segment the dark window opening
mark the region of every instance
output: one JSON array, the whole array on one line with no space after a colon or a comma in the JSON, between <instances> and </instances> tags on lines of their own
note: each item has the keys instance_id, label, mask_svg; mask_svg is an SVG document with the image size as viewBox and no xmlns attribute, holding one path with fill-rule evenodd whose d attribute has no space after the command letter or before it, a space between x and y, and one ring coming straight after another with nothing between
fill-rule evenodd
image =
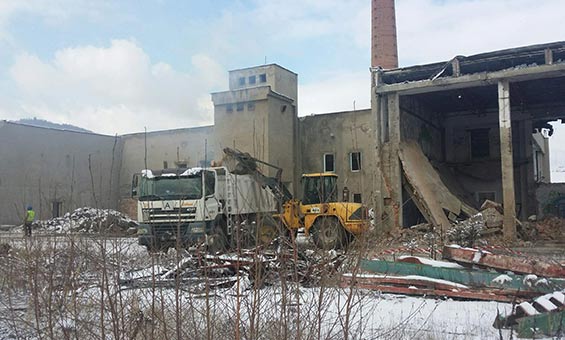
<instances>
[{"instance_id":1,"label":"dark window opening","mask_svg":"<svg viewBox=\"0 0 565 340\"><path fill-rule=\"evenodd\" d=\"M259 77L259 82L261 83L265 83L267 78L266 75L267 74L260 74Z\"/></svg>"},{"instance_id":2,"label":"dark window opening","mask_svg":"<svg viewBox=\"0 0 565 340\"><path fill-rule=\"evenodd\" d=\"M350 167L351 171L360 171L361 167L361 152L353 152L351 153L350 154Z\"/></svg>"},{"instance_id":3,"label":"dark window opening","mask_svg":"<svg viewBox=\"0 0 565 340\"><path fill-rule=\"evenodd\" d=\"M237 103L236 110L239 111L243 111L244 109L244 103Z\"/></svg>"},{"instance_id":4,"label":"dark window opening","mask_svg":"<svg viewBox=\"0 0 565 340\"><path fill-rule=\"evenodd\" d=\"M163 167L164 169L168 169L168 162L167 161L163 161Z\"/></svg>"},{"instance_id":5,"label":"dark window opening","mask_svg":"<svg viewBox=\"0 0 565 340\"><path fill-rule=\"evenodd\" d=\"M214 172L210 171L205 171L204 175L205 187L205 196L208 196L214 194L215 190L215 177Z\"/></svg>"},{"instance_id":6,"label":"dark window opening","mask_svg":"<svg viewBox=\"0 0 565 340\"><path fill-rule=\"evenodd\" d=\"M335 170L334 158L334 154L324 154L324 172L334 172Z\"/></svg>"},{"instance_id":7,"label":"dark window opening","mask_svg":"<svg viewBox=\"0 0 565 340\"><path fill-rule=\"evenodd\" d=\"M287 105L282 105L281 108L281 112L284 113L286 111L287 107Z\"/></svg>"},{"instance_id":8,"label":"dark window opening","mask_svg":"<svg viewBox=\"0 0 565 340\"><path fill-rule=\"evenodd\" d=\"M227 104L226 109L227 112L233 112L233 105L231 104Z\"/></svg>"},{"instance_id":9,"label":"dark window opening","mask_svg":"<svg viewBox=\"0 0 565 340\"><path fill-rule=\"evenodd\" d=\"M131 189L131 196L132 198L136 198L138 197L139 183L139 178L141 174L137 173L133 175Z\"/></svg>"},{"instance_id":10,"label":"dark window opening","mask_svg":"<svg viewBox=\"0 0 565 340\"><path fill-rule=\"evenodd\" d=\"M362 203L362 197L360 193L354 193L353 196L353 202L358 203Z\"/></svg>"},{"instance_id":11,"label":"dark window opening","mask_svg":"<svg viewBox=\"0 0 565 340\"><path fill-rule=\"evenodd\" d=\"M60 217L62 214L62 207L63 203L60 201L53 201L52 204L52 216L53 218Z\"/></svg>"},{"instance_id":12,"label":"dark window opening","mask_svg":"<svg viewBox=\"0 0 565 340\"><path fill-rule=\"evenodd\" d=\"M244 86L245 84L245 77L240 77L238 80L238 82L240 86Z\"/></svg>"},{"instance_id":13,"label":"dark window opening","mask_svg":"<svg viewBox=\"0 0 565 340\"><path fill-rule=\"evenodd\" d=\"M489 133L490 129L486 128L484 129L478 129L470 130L470 139L471 159L479 159L486 158L490 157L490 144Z\"/></svg>"},{"instance_id":14,"label":"dark window opening","mask_svg":"<svg viewBox=\"0 0 565 340\"><path fill-rule=\"evenodd\" d=\"M247 105L247 110L250 111L254 111L255 109L255 103L253 102L249 102Z\"/></svg>"},{"instance_id":15,"label":"dark window opening","mask_svg":"<svg viewBox=\"0 0 565 340\"><path fill-rule=\"evenodd\" d=\"M251 85L256 84L256 77L254 74L252 77L251 75L248 79L249 84Z\"/></svg>"},{"instance_id":16,"label":"dark window opening","mask_svg":"<svg viewBox=\"0 0 565 340\"><path fill-rule=\"evenodd\" d=\"M177 168L186 168L188 167L188 163L185 161L175 161L175 164Z\"/></svg>"}]
</instances>

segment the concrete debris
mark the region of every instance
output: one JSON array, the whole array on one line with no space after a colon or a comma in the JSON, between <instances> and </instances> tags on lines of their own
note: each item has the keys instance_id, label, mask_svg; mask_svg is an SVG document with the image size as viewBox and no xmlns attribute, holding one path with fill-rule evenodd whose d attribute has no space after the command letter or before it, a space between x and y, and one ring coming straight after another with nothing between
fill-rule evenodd
<instances>
[{"instance_id":1,"label":"concrete debris","mask_svg":"<svg viewBox=\"0 0 565 340\"><path fill-rule=\"evenodd\" d=\"M117 211L109 209L98 209L87 207L77 209L71 213L66 214L62 217L53 218L48 220L39 220L34 223L34 229L38 229L44 231L56 233L97 233L123 235L134 233L136 230L137 222L133 221L127 216Z\"/></svg>"},{"instance_id":2,"label":"concrete debris","mask_svg":"<svg viewBox=\"0 0 565 340\"><path fill-rule=\"evenodd\" d=\"M306 287L317 286L320 282L333 276L344 260L344 256L340 254L329 254L309 253L289 250L272 252L265 251L258 249L243 250L240 254L230 253L219 255L205 255L197 253L186 253L179 262L167 268L160 265L127 272L121 275L119 282L122 287L173 287L181 285L195 294L219 288L230 288L242 280L251 288L259 288L276 284L282 280L286 281L297 282Z\"/></svg>"}]
</instances>

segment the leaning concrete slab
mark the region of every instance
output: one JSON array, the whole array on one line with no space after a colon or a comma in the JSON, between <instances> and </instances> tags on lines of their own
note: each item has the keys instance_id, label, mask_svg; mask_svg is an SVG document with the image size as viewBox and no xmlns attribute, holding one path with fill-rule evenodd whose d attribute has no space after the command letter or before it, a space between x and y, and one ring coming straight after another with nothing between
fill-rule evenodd
<instances>
[{"instance_id":1,"label":"leaning concrete slab","mask_svg":"<svg viewBox=\"0 0 565 340\"><path fill-rule=\"evenodd\" d=\"M436 171L415 141L406 141L401 143L399 153L403 168L404 174L411 188L411 195L416 200L415 203L426 219L436 227L446 230L451 224L445 212L446 211L458 216L462 214L475 214L476 210L463 202L447 188Z\"/></svg>"}]
</instances>

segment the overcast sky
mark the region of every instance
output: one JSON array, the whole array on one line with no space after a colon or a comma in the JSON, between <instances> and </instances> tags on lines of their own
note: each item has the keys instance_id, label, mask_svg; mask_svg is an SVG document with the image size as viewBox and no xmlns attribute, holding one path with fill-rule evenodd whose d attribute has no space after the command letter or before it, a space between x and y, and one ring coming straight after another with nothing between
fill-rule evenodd
<instances>
[{"instance_id":1,"label":"overcast sky","mask_svg":"<svg viewBox=\"0 0 565 340\"><path fill-rule=\"evenodd\" d=\"M227 70L269 63L277 63L299 74L299 115L346 110L369 107L370 19L370 0L177 0L0 0L0 119L39 118L59 123L68 123L101 133L110 134L155 130L213 124L213 109L209 92L227 90ZM519 46L565 40L565 0L397 0L396 7L400 65L405 66L447 60L457 55L465 55ZM556 135L562 142L552 142L553 153L565 155L565 130L558 127ZM552 169L565 171L565 157L552 159ZM554 177L565 173L555 172Z\"/></svg>"}]
</instances>

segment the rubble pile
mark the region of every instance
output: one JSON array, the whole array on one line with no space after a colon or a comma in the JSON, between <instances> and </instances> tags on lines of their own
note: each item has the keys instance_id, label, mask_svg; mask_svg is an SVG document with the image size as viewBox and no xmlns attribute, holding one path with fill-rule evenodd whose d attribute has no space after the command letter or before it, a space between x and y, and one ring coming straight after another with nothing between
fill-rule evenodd
<instances>
[{"instance_id":1,"label":"rubble pile","mask_svg":"<svg viewBox=\"0 0 565 340\"><path fill-rule=\"evenodd\" d=\"M133 221L127 216L117 211L109 209L98 209L87 207L77 209L71 213L67 213L63 217L59 217L47 220L42 220L34 222L34 227L45 231L57 233L97 233L123 235L135 233L137 222Z\"/></svg>"},{"instance_id":2,"label":"rubble pile","mask_svg":"<svg viewBox=\"0 0 565 340\"><path fill-rule=\"evenodd\" d=\"M530 233L534 235L536 239L543 240L559 240L563 241L565 236L565 219L557 217L548 217L541 220L530 223Z\"/></svg>"},{"instance_id":3,"label":"rubble pile","mask_svg":"<svg viewBox=\"0 0 565 340\"><path fill-rule=\"evenodd\" d=\"M195 252L186 252L179 261L166 265L155 265L151 267L132 270L122 273L119 282L122 287L150 287L157 286L172 287L181 284L193 293L198 294L211 290L222 288L231 288L239 281L249 288L260 288L285 282L295 282L307 287L320 285L321 281L335 276L339 267L345 258L343 254L338 254L334 251L323 253L295 251L291 249L272 251L267 251L260 248L244 250L239 254L233 253L214 255Z\"/></svg>"}]
</instances>

